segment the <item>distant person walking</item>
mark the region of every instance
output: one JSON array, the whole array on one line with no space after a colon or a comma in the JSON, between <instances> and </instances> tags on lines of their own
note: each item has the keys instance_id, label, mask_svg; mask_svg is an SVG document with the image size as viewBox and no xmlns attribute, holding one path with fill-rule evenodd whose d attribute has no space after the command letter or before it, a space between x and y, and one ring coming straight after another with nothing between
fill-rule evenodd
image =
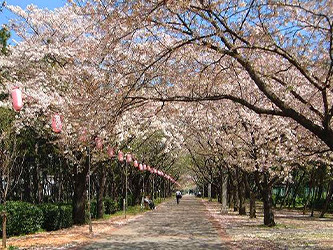
<instances>
[{"instance_id":1,"label":"distant person walking","mask_svg":"<svg viewBox=\"0 0 333 250\"><path fill-rule=\"evenodd\" d=\"M179 190L178 192L177 190L176 195L177 204L179 204L179 200L182 198L182 194Z\"/></svg>"}]
</instances>

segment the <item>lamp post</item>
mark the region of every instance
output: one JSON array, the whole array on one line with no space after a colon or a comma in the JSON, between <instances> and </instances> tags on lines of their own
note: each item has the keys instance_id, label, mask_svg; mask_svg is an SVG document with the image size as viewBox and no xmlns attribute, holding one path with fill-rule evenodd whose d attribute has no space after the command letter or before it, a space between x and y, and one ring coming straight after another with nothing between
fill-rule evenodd
<instances>
[{"instance_id":1,"label":"lamp post","mask_svg":"<svg viewBox=\"0 0 333 250\"><path fill-rule=\"evenodd\" d=\"M155 179L153 174L152 177L152 200L154 203L154 179Z\"/></svg>"},{"instance_id":2,"label":"lamp post","mask_svg":"<svg viewBox=\"0 0 333 250\"><path fill-rule=\"evenodd\" d=\"M132 162L132 158L131 154L128 153L126 156L125 167L125 219L126 217L126 212L128 205L128 163Z\"/></svg>"},{"instance_id":3,"label":"lamp post","mask_svg":"<svg viewBox=\"0 0 333 250\"><path fill-rule=\"evenodd\" d=\"M91 178L91 164L90 147L89 145L87 149L88 153L88 203L89 219L89 233L91 234L93 231L92 226L91 209Z\"/></svg>"},{"instance_id":4,"label":"lamp post","mask_svg":"<svg viewBox=\"0 0 333 250\"><path fill-rule=\"evenodd\" d=\"M121 166L124 160L124 156L122 151L118 151L118 161L120 162L120 166ZM123 208L125 219L126 217L126 199L127 198L123 199ZM125 192L127 192L127 175L125 174L126 175L125 179L126 177L126 182L125 187L126 185L125 190L126 188Z\"/></svg>"},{"instance_id":5,"label":"lamp post","mask_svg":"<svg viewBox=\"0 0 333 250\"><path fill-rule=\"evenodd\" d=\"M143 210L144 202L144 173L142 176L142 193L141 206L141 210ZM142 163L139 164L139 169L140 171L144 171Z\"/></svg>"}]
</instances>

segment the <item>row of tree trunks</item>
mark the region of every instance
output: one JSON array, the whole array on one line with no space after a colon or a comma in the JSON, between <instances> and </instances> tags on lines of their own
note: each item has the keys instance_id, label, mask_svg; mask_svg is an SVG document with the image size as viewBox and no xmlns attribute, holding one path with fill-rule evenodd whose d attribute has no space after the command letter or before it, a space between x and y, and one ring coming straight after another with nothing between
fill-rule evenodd
<instances>
[{"instance_id":1,"label":"row of tree trunks","mask_svg":"<svg viewBox=\"0 0 333 250\"><path fill-rule=\"evenodd\" d=\"M320 215L320 218L323 218L325 214L326 213L327 213L329 205L332 199L333 195L333 181L332 179L329 183L329 187L326 198L325 203Z\"/></svg>"},{"instance_id":2,"label":"row of tree trunks","mask_svg":"<svg viewBox=\"0 0 333 250\"><path fill-rule=\"evenodd\" d=\"M236 168L236 178L238 182L238 186L237 184L238 189L239 207L239 214L242 215L246 215L246 206L245 201L246 197L245 190L245 175L237 166Z\"/></svg>"}]
</instances>

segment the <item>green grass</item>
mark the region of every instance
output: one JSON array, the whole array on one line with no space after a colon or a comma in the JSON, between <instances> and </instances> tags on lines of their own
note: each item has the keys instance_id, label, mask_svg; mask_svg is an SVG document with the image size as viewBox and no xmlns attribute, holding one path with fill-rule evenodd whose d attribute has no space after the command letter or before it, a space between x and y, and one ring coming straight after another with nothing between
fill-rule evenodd
<instances>
[{"instance_id":1,"label":"green grass","mask_svg":"<svg viewBox=\"0 0 333 250\"><path fill-rule=\"evenodd\" d=\"M144 207L142 211L141 206L142 205L136 205L134 206L129 206L126 212L127 215L134 215L139 214L146 211L148 211L151 209ZM117 211L116 213L109 215L104 214L103 219L109 219L115 217L124 215L124 211L122 209L121 211ZM160 199L155 199L154 202L155 206L156 206L161 203L165 201L166 200Z\"/></svg>"},{"instance_id":2,"label":"green grass","mask_svg":"<svg viewBox=\"0 0 333 250\"><path fill-rule=\"evenodd\" d=\"M8 250L18 250L20 248L13 246L10 245L8 248Z\"/></svg>"},{"instance_id":3,"label":"green grass","mask_svg":"<svg viewBox=\"0 0 333 250\"><path fill-rule=\"evenodd\" d=\"M218 199L216 198L212 198L212 202L218 202ZM202 197L202 199L209 201L209 198L207 197Z\"/></svg>"},{"instance_id":4,"label":"green grass","mask_svg":"<svg viewBox=\"0 0 333 250\"><path fill-rule=\"evenodd\" d=\"M144 208L142 212L141 207L140 205L135 205L137 206L129 206L126 212L127 215L135 215L141 213L145 211L147 211L150 209L146 209ZM116 213L108 215L105 214L103 218L103 219L107 219L115 217L124 215L124 211L122 209L121 211L117 211Z\"/></svg>"}]
</instances>

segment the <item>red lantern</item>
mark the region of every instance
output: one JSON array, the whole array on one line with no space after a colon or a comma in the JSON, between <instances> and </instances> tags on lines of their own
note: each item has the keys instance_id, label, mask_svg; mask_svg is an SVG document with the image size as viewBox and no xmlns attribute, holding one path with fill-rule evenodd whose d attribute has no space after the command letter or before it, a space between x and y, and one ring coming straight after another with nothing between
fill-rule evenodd
<instances>
[{"instance_id":1,"label":"red lantern","mask_svg":"<svg viewBox=\"0 0 333 250\"><path fill-rule=\"evenodd\" d=\"M132 162L132 157L130 153L129 152L126 156L126 162L128 163Z\"/></svg>"},{"instance_id":2,"label":"red lantern","mask_svg":"<svg viewBox=\"0 0 333 250\"><path fill-rule=\"evenodd\" d=\"M15 111L20 111L23 106L22 93L20 89L16 88L15 87L12 91L12 101L13 107Z\"/></svg>"},{"instance_id":3,"label":"red lantern","mask_svg":"<svg viewBox=\"0 0 333 250\"><path fill-rule=\"evenodd\" d=\"M52 128L55 133L57 133L61 132L62 128L62 124L60 115L58 114L54 114L52 118Z\"/></svg>"},{"instance_id":4,"label":"red lantern","mask_svg":"<svg viewBox=\"0 0 333 250\"><path fill-rule=\"evenodd\" d=\"M146 164L143 164L143 170L146 170L147 168Z\"/></svg>"},{"instance_id":5,"label":"red lantern","mask_svg":"<svg viewBox=\"0 0 333 250\"><path fill-rule=\"evenodd\" d=\"M147 169L149 172L151 169L151 168L148 164Z\"/></svg>"},{"instance_id":6,"label":"red lantern","mask_svg":"<svg viewBox=\"0 0 333 250\"><path fill-rule=\"evenodd\" d=\"M113 148L109 146L107 148L107 153L110 158L113 158L114 156L114 148Z\"/></svg>"},{"instance_id":7,"label":"red lantern","mask_svg":"<svg viewBox=\"0 0 333 250\"><path fill-rule=\"evenodd\" d=\"M141 171L145 170L143 168L143 166L140 162L139 166L139 170Z\"/></svg>"},{"instance_id":8,"label":"red lantern","mask_svg":"<svg viewBox=\"0 0 333 250\"><path fill-rule=\"evenodd\" d=\"M134 167L138 167L139 165L136 159L133 164L134 164Z\"/></svg>"},{"instance_id":9,"label":"red lantern","mask_svg":"<svg viewBox=\"0 0 333 250\"><path fill-rule=\"evenodd\" d=\"M124 156L122 151L119 151L118 154L118 160L121 162L125 161L124 160Z\"/></svg>"},{"instance_id":10,"label":"red lantern","mask_svg":"<svg viewBox=\"0 0 333 250\"><path fill-rule=\"evenodd\" d=\"M158 170L154 168L154 173L157 174L158 172Z\"/></svg>"},{"instance_id":11,"label":"red lantern","mask_svg":"<svg viewBox=\"0 0 333 250\"><path fill-rule=\"evenodd\" d=\"M98 150L102 150L103 146L103 144L101 138L96 137L95 140L96 147Z\"/></svg>"}]
</instances>

